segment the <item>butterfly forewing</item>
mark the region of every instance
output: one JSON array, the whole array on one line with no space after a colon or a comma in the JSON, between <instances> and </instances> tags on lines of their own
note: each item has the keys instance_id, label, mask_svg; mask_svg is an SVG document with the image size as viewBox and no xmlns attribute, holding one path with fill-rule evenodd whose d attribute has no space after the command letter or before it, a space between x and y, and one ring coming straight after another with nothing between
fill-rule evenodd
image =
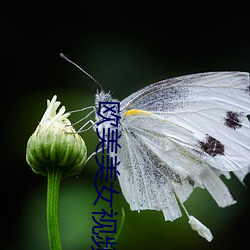
<instances>
[{"instance_id":1,"label":"butterfly forewing","mask_svg":"<svg viewBox=\"0 0 250 250\"><path fill-rule=\"evenodd\" d=\"M238 170L243 168L249 166L250 135L249 122L246 116L250 113L249 80L248 73L234 72L219 72L217 73L207 73L191 75L170 79L150 85L128 97L121 103L124 111L132 109L146 110L165 118L175 126L191 132L196 139L192 141L193 145L193 153L200 155L201 159L207 162L212 166L221 170L228 171ZM175 134L177 139L183 139L182 135L177 130Z\"/></svg>"}]
</instances>

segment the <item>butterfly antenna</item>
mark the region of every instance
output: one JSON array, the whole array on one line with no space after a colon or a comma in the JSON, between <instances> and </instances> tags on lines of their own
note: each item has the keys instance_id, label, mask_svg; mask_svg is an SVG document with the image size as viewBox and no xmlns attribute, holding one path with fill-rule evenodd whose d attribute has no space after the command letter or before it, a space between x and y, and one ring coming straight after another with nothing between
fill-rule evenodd
<instances>
[{"instance_id":1,"label":"butterfly antenna","mask_svg":"<svg viewBox=\"0 0 250 250\"><path fill-rule=\"evenodd\" d=\"M67 57L67 56L62 53L60 53L60 57L70 63L76 67L90 78L96 83L97 83L97 84L101 89L102 91L103 89L103 88L101 84L92 76L84 70L78 65Z\"/></svg>"}]
</instances>

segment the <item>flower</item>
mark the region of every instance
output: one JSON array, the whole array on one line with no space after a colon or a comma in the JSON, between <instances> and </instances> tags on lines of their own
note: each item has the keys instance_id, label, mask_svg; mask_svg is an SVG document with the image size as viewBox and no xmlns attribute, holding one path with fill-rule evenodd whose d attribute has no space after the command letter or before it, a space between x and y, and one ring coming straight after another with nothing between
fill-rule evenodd
<instances>
[{"instance_id":1,"label":"flower","mask_svg":"<svg viewBox=\"0 0 250 250\"><path fill-rule=\"evenodd\" d=\"M26 158L27 162L31 167L34 172L46 176L49 168L58 167L63 172L62 177L64 177L77 174L82 167L87 157L87 151L85 143L79 134L77 134L68 118L71 113L65 113L66 109L63 105L57 113L57 110L60 105L60 101L56 101L57 97L55 94L51 101L47 100L47 108L42 118L35 131L29 139L27 145Z\"/></svg>"}]
</instances>

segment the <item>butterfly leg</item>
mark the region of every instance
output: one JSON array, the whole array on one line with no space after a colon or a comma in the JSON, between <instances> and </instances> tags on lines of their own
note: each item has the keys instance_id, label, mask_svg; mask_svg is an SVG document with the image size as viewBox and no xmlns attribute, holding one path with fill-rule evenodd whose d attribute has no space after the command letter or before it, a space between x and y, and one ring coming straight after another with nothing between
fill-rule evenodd
<instances>
[{"instance_id":1,"label":"butterfly leg","mask_svg":"<svg viewBox=\"0 0 250 250\"><path fill-rule=\"evenodd\" d=\"M83 108L78 110L70 111L70 115L71 114L79 112L82 112L89 109L92 109L90 112L78 121L73 124L74 125L75 125L81 122L86 119L92 114L96 112L96 108L94 106L90 106L90 107Z\"/></svg>"}]
</instances>

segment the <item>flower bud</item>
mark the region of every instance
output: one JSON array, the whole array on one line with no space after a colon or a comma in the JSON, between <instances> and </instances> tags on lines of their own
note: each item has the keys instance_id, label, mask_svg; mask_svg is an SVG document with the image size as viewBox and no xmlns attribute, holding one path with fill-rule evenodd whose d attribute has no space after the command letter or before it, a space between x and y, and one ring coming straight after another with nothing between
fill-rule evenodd
<instances>
[{"instance_id":1,"label":"flower bud","mask_svg":"<svg viewBox=\"0 0 250 250\"><path fill-rule=\"evenodd\" d=\"M85 143L79 134L76 133L70 122L67 118L71 113L65 113L66 109L63 105L57 113L56 112L61 102L56 101L57 96L54 96L51 101L47 100L47 109L44 114L41 121L34 132L29 139L27 145L26 158L27 162L35 173L47 176L49 169L53 168L56 170L62 171L62 177L65 177L77 174L83 165L87 157L87 151Z\"/></svg>"}]
</instances>

